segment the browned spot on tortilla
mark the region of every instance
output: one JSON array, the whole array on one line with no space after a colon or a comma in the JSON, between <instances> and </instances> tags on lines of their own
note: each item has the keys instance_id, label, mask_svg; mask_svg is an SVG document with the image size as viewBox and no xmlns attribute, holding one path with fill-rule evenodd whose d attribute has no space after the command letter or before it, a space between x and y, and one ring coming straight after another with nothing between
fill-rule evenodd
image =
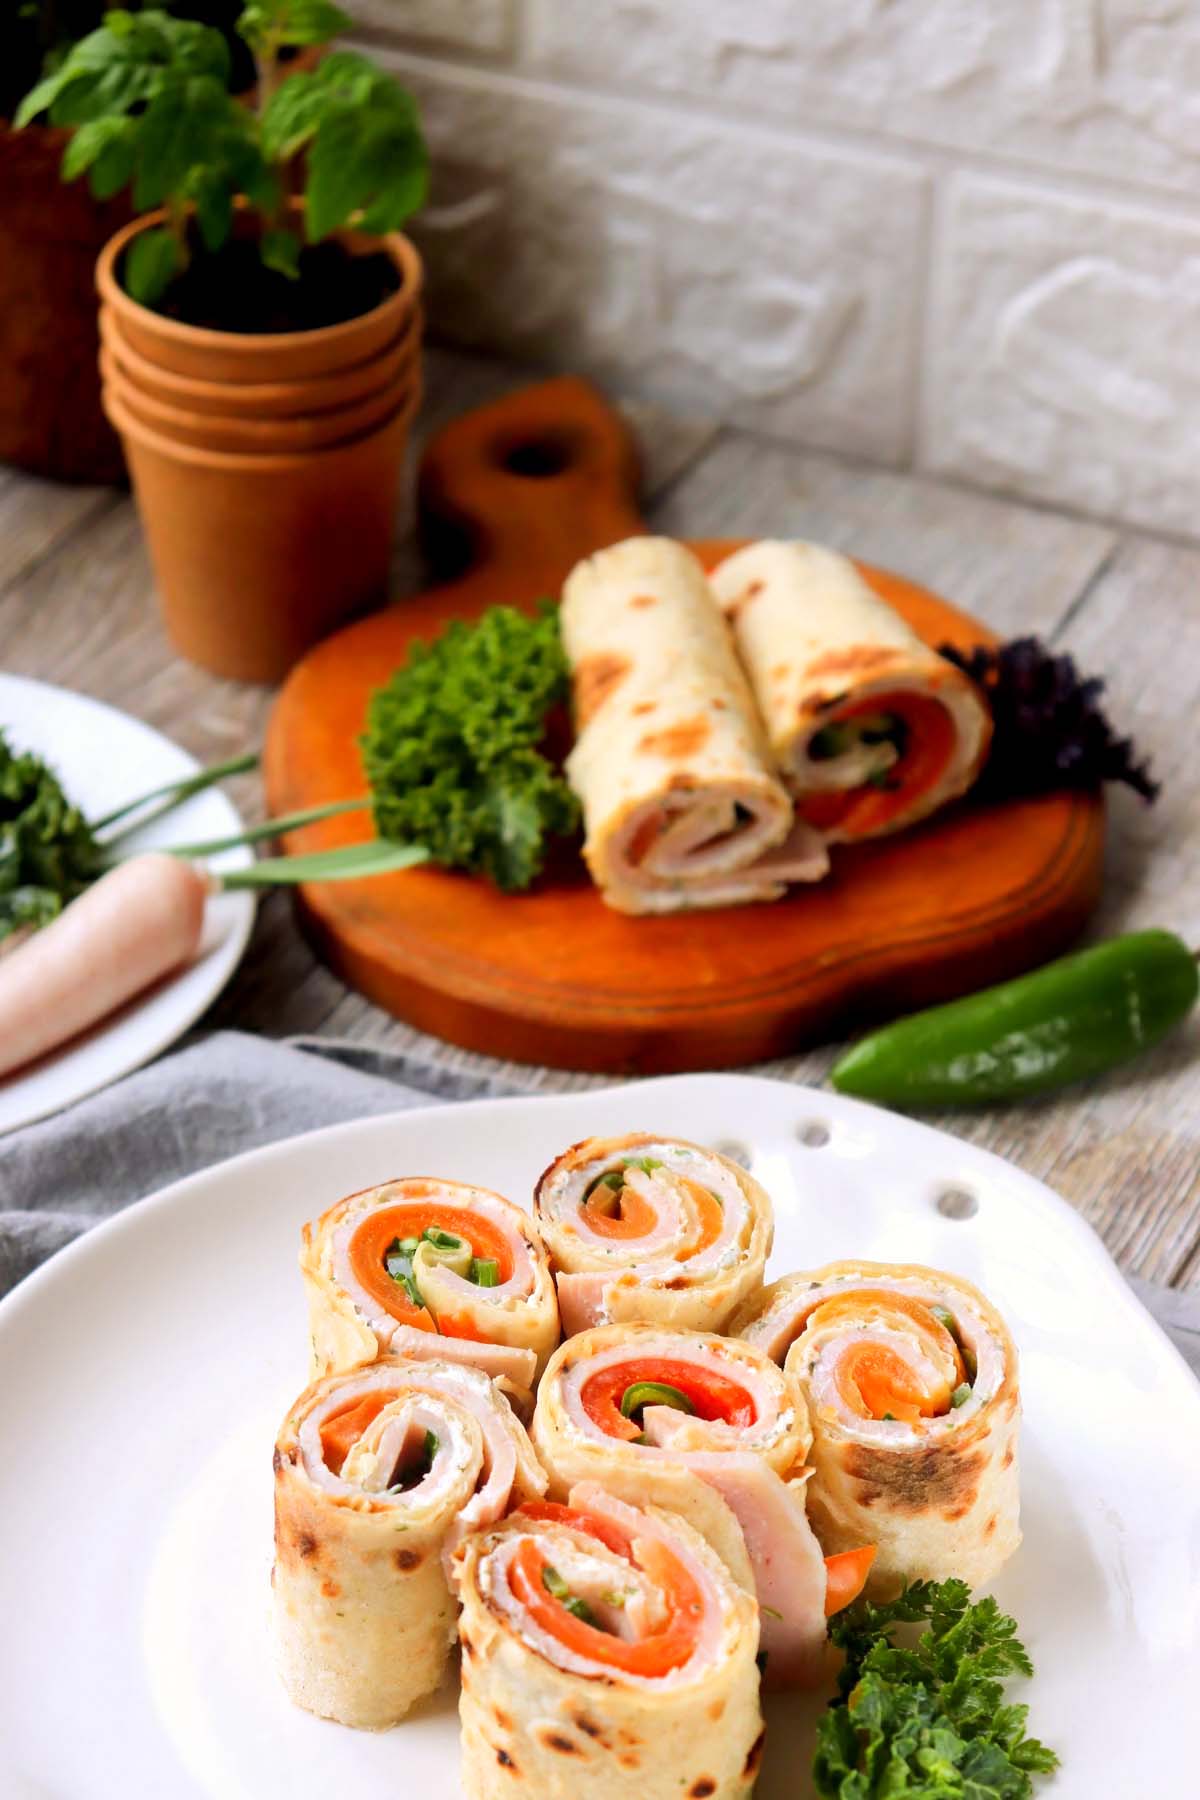
<instances>
[{"instance_id":1,"label":"browned spot on tortilla","mask_svg":"<svg viewBox=\"0 0 1200 1800\"><path fill-rule=\"evenodd\" d=\"M410 1572L419 1567L424 1559L422 1553L406 1548L400 1548L393 1552L393 1560L397 1569L403 1572Z\"/></svg>"},{"instance_id":2,"label":"browned spot on tortilla","mask_svg":"<svg viewBox=\"0 0 1200 1800\"><path fill-rule=\"evenodd\" d=\"M676 1290L684 1288L688 1283L691 1278L686 1276L677 1276L662 1284L665 1289L670 1290Z\"/></svg>"},{"instance_id":3,"label":"browned spot on tortilla","mask_svg":"<svg viewBox=\"0 0 1200 1800\"><path fill-rule=\"evenodd\" d=\"M973 1503L974 1494L963 1503L945 1511L943 1516L949 1522L958 1520L966 1516L969 1512Z\"/></svg>"},{"instance_id":4,"label":"browned spot on tortilla","mask_svg":"<svg viewBox=\"0 0 1200 1800\"><path fill-rule=\"evenodd\" d=\"M1002 1461L1002 1467L1007 1468L1011 1465L1014 1459L1014 1450L1011 1444L1006 1451Z\"/></svg>"},{"instance_id":5,"label":"browned spot on tortilla","mask_svg":"<svg viewBox=\"0 0 1200 1800\"><path fill-rule=\"evenodd\" d=\"M302 1559L308 1559L317 1556L319 1549L318 1540L309 1532L301 1532L298 1536L296 1542L297 1551Z\"/></svg>"},{"instance_id":6,"label":"browned spot on tortilla","mask_svg":"<svg viewBox=\"0 0 1200 1800\"><path fill-rule=\"evenodd\" d=\"M573 1718L573 1722L578 1729L586 1735L595 1738L600 1738L602 1734L602 1727L584 1713L577 1713Z\"/></svg>"},{"instance_id":7,"label":"browned spot on tortilla","mask_svg":"<svg viewBox=\"0 0 1200 1800\"><path fill-rule=\"evenodd\" d=\"M881 1492L877 1489L863 1488L859 1490L858 1499L859 1504L867 1509L874 1505L883 1497Z\"/></svg>"},{"instance_id":8,"label":"browned spot on tortilla","mask_svg":"<svg viewBox=\"0 0 1200 1800\"><path fill-rule=\"evenodd\" d=\"M473 1646L470 1640L464 1631L460 1630L459 1635L459 1640L462 1651L465 1656L469 1656L473 1655Z\"/></svg>"},{"instance_id":9,"label":"browned spot on tortilla","mask_svg":"<svg viewBox=\"0 0 1200 1800\"><path fill-rule=\"evenodd\" d=\"M572 675L577 727L581 729L588 723L629 672L632 665L627 657L605 652L583 658Z\"/></svg>"},{"instance_id":10,"label":"browned spot on tortilla","mask_svg":"<svg viewBox=\"0 0 1200 1800\"><path fill-rule=\"evenodd\" d=\"M844 1464L847 1475L866 1489L886 1496L889 1507L897 1511L918 1514L960 1506L967 1511L976 1499L978 1481L986 1461L981 1451L948 1455L943 1447L933 1446L910 1453L901 1454L864 1445L848 1446Z\"/></svg>"},{"instance_id":11,"label":"browned spot on tortilla","mask_svg":"<svg viewBox=\"0 0 1200 1800\"><path fill-rule=\"evenodd\" d=\"M667 784L668 791L692 792L696 790L698 784L694 776L682 773L676 773L669 777Z\"/></svg>"},{"instance_id":12,"label":"browned spot on tortilla","mask_svg":"<svg viewBox=\"0 0 1200 1800\"><path fill-rule=\"evenodd\" d=\"M493 1705L492 1710L494 1718L501 1729L510 1732L514 1730L514 1723L511 1717L504 1709L497 1705Z\"/></svg>"},{"instance_id":13,"label":"browned spot on tortilla","mask_svg":"<svg viewBox=\"0 0 1200 1800\"><path fill-rule=\"evenodd\" d=\"M993 1514L988 1520L984 1527L984 1536L990 1536L994 1531L998 1522L997 1516Z\"/></svg>"},{"instance_id":14,"label":"browned spot on tortilla","mask_svg":"<svg viewBox=\"0 0 1200 1800\"><path fill-rule=\"evenodd\" d=\"M656 595L642 594L633 597L629 602L631 609L646 609L659 603Z\"/></svg>"},{"instance_id":15,"label":"browned spot on tortilla","mask_svg":"<svg viewBox=\"0 0 1200 1800\"><path fill-rule=\"evenodd\" d=\"M632 712L634 716L645 716L656 710L657 706L657 702L653 701L641 701L634 705Z\"/></svg>"},{"instance_id":16,"label":"browned spot on tortilla","mask_svg":"<svg viewBox=\"0 0 1200 1800\"><path fill-rule=\"evenodd\" d=\"M641 1741L636 1734L623 1728L618 1731L618 1737L621 1742L633 1748L641 1748Z\"/></svg>"},{"instance_id":17,"label":"browned spot on tortilla","mask_svg":"<svg viewBox=\"0 0 1200 1800\"><path fill-rule=\"evenodd\" d=\"M503 1749L501 1748L496 1750L496 1758L500 1766L512 1771L514 1775L520 1775L516 1765L511 1756Z\"/></svg>"},{"instance_id":18,"label":"browned spot on tortilla","mask_svg":"<svg viewBox=\"0 0 1200 1800\"><path fill-rule=\"evenodd\" d=\"M573 1741L562 1734L552 1730L546 1730L538 1734L544 1746L564 1755L581 1755L580 1747Z\"/></svg>"},{"instance_id":19,"label":"browned spot on tortilla","mask_svg":"<svg viewBox=\"0 0 1200 1800\"><path fill-rule=\"evenodd\" d=\"M716 1790L716 1783L711 1777L702 1776L695 1781L688 1791L693 1800L707 1800Z\"/></svg>"},{"instance_id":20,"label":"browned spot on tortilla","mask_svg":"<svg viewBox=\"0 0 1200 1800\"><path fill-rule=\"evenodd\" d=\"M712 1703L708 1709L708 1715L714 1722L719 1720L723 1715L725 1708L725 1701L719 1698Z\"/></svg>"},{"instance_id":21,"label":"browned spot on tortilla","mask_svg":"<svg viewBox=\"0 0 1200 1800\"><path fill-rule=\"evenodd\" d=\"M322 1595L328 1598L337 1598L341 1593L341 1588L332 1578L326 1577L321 1584L321 1590Z\"/></svg>"},{"instance_id":22,"label":"browned spot on tortilla","mask_svg":"<svg viewBox=\"0 0 1200 1800\"><path fill-rule=\"evenodd\" d=\"M735 596L726 609L729 617L734 620L743 609L763 592L764 584L762 580L754 580Z\"/></svg>"},{"instance_id":23,"label":"browned spot on tortilla","mask_svg":"<svg viewBox=\"0 0 1200 1800\"><path fill-rule=\"evenodd\" d=\"M277 1445L273 1453L273 1470L276 1477L281 1475L283 1468L283 1458Z\"/></svg>"},{"instance_id":24,"label":"browned spot on tortilla","mask_svg":"<svg viewBox=\"0 0 1200 1800\"><path fill-rule=\"evenodd\" d=\"M620 1752L617 1758L620 1765L626 1769L633 1770L640 1768L641 1764L640 1758L631 1752Z\"/></svg>"},{"instance_id":25,"label":"browned spot on tortilla","mask_svg":"<svg viewBox=\"0 0 1200 1800\"><path fill-rule=\"evenodd\" d=\"M711 702L711 706L713 710L722 711L727 710L727 704L723 699L716 697Z\"/></svg>"},{"instance_id":26,"label":"browned spot on tortilla","mask_svg":"<svg viewBox=\"0 0 1200 1800\"><path fill-rule=\"evenodd\" d=\"M762 1761L765 1738L765 1727L753 1743L747 1757L743 1772L743 1778L747 1780L753 1780L757 1773Z\"/></svg>"},{"instance_id":27,"label":"browned spot on tortilla","mask_svg":"<svg viewBox=\"0 0 1200 1800\"><path fill-rule=\"evenodd\" d=\"M711 723L705 716L699 715L679 722L658 732L646 734L639 742L638 749L672 759L680 759L694 755L700 750L711 734Z\"/></svg>"},{"instance_id":28,"label":"browned spot on tortilla","mask_svg":"<svg viewBox=\"0 0 1200 1800\"><path fill-rule=\"evenodd\" d=\"M806 666L803 672L804 681L809 681L827 674L852 674L893 662L903 657L901 652L893 646L873 645L861 645L825 652Z\"/></svg>"},{"instance_id":29,"label":"browned spot on tortilla","mask_svg":"<svg viewBox=\"0 0 1200 1800\"><path fill-rule=\"evenodd\" d=\"M787 664L778 664L773 667L770 672L770 678L777 682L785 680L791 672L791 665Z\"/></svg>"}]
</instances>

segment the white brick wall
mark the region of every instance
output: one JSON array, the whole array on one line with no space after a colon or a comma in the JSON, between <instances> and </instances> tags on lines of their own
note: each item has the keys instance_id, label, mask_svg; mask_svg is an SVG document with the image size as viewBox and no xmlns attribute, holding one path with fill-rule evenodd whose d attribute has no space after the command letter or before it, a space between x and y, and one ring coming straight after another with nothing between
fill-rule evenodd
<instances>
[{"instance_id":1,"label":"white brick wall","mask_svg":"<svg viewBox=\"0 0 1200 1800\"><path fill-rule=\"evenodd\" d=\"M414 231L429 261L434 325L442 334L582 370L782 436L900 466L915 464L1044 501L1200 537L1200 7L1195 0L348 0L374 48L420 95L436 160L434 206Z\"/></svg>"}]
</instances>

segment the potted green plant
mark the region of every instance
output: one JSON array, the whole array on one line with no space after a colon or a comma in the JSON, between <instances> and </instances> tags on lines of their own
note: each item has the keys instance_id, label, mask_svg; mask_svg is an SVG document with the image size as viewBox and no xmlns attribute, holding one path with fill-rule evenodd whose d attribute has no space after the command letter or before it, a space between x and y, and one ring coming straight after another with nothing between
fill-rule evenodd
<instances>
[{"instance_id":1,"label":"potted green plant","mask_svg":"<svg viewBox=\"0 0 1200 1800\"><path fill-rule=\"evenodd\" d=\"M111 0L5 0L0 7L0 460L56 480L106 483L124 480L125 469L119 441L101 404L94 266L101 247L133 214L126 194L97 201L83 183L62 184L58 172L70 129L42 123L17 132L10 124L21 98L42 75L57 67L72 45L99 25ZM230 41L235 89L248 91L254 83L251 52L234 31L243 0L170 0L167 10L219 27Z\"/></svg>"},{"instance_id":2,"label":"potted green plant","mask_svg":"<svg viewBox=\"0 0 1200 1800\"><path fill-rule=\"evenodd\" d=\"M97 263L105 407L123 439L171 637L183 653L218 673L248 679L275 680L316 638L384 592L393 537L398 479L419 384L421 265L400 227L425 197L427 161L415 104L398 84L357 52L337 50L290 74L283 59L297 48L324 45L349 22L329 0L250 0L238 22L258 74L253 107L235 97L229 46L218 29L160 11L112 11L25 97L17 125L41 117L74 128L61 167L68 182L84 174L99 196L129 190L138 216L107 243Z\"/></svg>"}]
</instances>

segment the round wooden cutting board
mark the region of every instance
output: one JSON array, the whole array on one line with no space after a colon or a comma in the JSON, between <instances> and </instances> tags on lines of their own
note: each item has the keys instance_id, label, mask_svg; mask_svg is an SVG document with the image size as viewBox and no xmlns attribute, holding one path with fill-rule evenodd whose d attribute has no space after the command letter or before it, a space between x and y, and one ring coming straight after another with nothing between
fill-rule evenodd
<instances>
[{"instance_id":1,"label":"round wooden cutting board","mask_svg":"<svg viewBox=\"0 0 1200 1800\"><path fill-rule=\"evenodd\" d=\"M606 908L576 856L567 855L526 895L502 895L485 880L429 867L361 882L307 886L298 895L302 921L321 954L344 979L394 1014L452 1042L503 1058L590 1070L653 1072L731 1066L782 1054L836 1026L929 1004L1008 976L1056 954L1077 933L1099 894L1104 810L1098 796L1065 793L989 807L960 805L908 834L834 851L832 876L772 904L658 918L630 918ZM565 377L522 392L459 419L435 438L422 464L419 499L431 542L456 556L461 574L420 597L399 602L325 641L294 669L275 704L266 745L265 778L271 811L282 813L361 793L365 784L357 747L370 694L405 661L409 644L498 602L528 608L558 588L574 562L595 549L646 529L636 508L637 459L624 425L587 383ZM919 586L864 564L869 581L932 644L988 641L986 628ZM336 817L291 836L288 850L333 848L370 836L369 813ZM692 545L709 566L735 546L730 540Z\"/></svg>"}]
</instances>

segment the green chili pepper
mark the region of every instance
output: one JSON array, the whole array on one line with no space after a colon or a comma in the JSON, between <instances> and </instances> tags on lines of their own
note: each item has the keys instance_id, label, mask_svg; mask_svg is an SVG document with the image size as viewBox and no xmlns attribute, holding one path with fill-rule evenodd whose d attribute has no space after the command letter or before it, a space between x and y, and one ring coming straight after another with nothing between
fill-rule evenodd
<instances>
[{"instance_id":1,"label":"green chili pepper","mask_svg":"<svg viewBox=\"0 0 1200 1800\"><path fill-rule=\"evenodd\" d=\"M1093 1076L1128 1060L1163 1037L1190 1013L1200 988L1195 956L1179 938L1163 930L1149 930L1127 935L1060 959L1033 973L887 1026L857 1043L836 1064L830 1077L838 1091L887 1104L918 1107L980 1104L1020 1098Z\"/></svg>"},{"instance_id":2,"label":"green chili pepper","mask_svg":"<svg viewBox=\"0 0 1200 1800\"><path fill-rule=\"evenodd\" d=\"M681 1390L667 1384L645 1381L632 1383L625 1391L621 1400L620 1411L625 1418L632 1418L647 1405L665 1405L692 1415L695 1410L693 1403Z\"/></svg>"}]
</instances>

